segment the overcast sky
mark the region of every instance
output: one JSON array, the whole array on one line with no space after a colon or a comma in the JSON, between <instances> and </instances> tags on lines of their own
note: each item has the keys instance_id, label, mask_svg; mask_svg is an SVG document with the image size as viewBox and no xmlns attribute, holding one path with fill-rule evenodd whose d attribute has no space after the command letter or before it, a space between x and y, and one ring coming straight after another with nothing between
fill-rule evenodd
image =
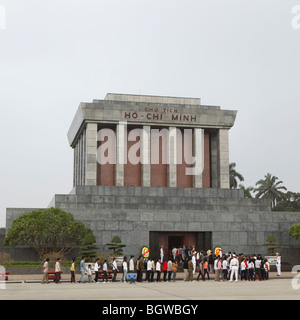
<instances>
[{"instance_id":1,"label":"overcast sky","mask_svg":"<svg viewBox=\"0 0 300 320\"><path fill-rule=\"evenodd\" d=\"M230 133L230 162L237 162L237 170L245 176L245 186L251 186L269 172L281 179L289 190L300 192L299 168L300 158L299 140L300 134L300 30L292 28L292 7L300 4L300 0L134 0L0 0L0 8L6 8L6 29L0 29L0 105L1 109L0 144L0 227L5 227L6 207L47 207L54 195L71 192L73 180L73 150L68 146L67 132L80 102L90 102L94 99L103 99L108 92L202 98L203 104L220 106L224 109L238 110L236 122Z\"/></svg>"}]
</instances>

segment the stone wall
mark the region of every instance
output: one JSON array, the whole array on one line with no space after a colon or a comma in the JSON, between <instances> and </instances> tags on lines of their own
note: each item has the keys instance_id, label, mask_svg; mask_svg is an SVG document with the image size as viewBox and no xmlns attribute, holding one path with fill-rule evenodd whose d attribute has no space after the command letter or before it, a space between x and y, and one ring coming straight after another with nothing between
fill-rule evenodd
<instances>
[{"instance_id":1,"label":"stone wall","mask_svg":"<svg viewBox=\"0 0 300 320\"><path fill-rule=\"evenodd\" d=\"M224 252L228 251L247 254L256 253L266 254L267 250L264 244L268 235L272 233L283 248L299 248L299 242L288 237L288 229L295 222L300 222L300 213L290 212L272 212L269 200L253 199L244 199L242 190L230 189L165 188L143 187L90 186L77 186L68 194L54 195L51 205L71 213L79 220L94 231L99 251L108 250L105 244L111 241L114 236L118 235L126 246L123 254L130 255L138 255L142 245L149 245L149 231L176 232L208 231L212 232L212 247L221 246ZM7 228L9 228L13 220L23 213L31 211L33 209L21 209L7 208Z\"/></svg>"}]
</instances>

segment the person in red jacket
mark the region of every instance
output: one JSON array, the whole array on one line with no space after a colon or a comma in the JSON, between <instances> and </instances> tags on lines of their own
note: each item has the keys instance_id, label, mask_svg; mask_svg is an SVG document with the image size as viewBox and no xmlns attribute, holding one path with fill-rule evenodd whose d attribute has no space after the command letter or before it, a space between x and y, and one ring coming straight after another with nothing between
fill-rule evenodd
<instances>
[{"instance_id":1,"label":"person in red jacket","mask_svg":"<svg viewBox=\"0 0 300 320\"><path fill-rule=\"evenodd\" d=\"M167 279L167 274L168 268L167 261L168 260L164 259L162 267L162 269L164 276L164 280L166 283Z\"/></svg>"}]
</instances>

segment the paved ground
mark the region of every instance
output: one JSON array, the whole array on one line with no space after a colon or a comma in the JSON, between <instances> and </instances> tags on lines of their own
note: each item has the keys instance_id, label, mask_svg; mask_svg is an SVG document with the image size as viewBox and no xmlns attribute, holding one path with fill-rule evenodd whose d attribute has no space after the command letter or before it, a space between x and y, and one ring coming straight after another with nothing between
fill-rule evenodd
<instances>
[{"instance_id":1,"label":"paved ground","mask_svg":"<svg viewBox=\"0 0 300 320\"><path fill-rule=\"evenodd\" d=\"M267 281L260 281L250 282L240 281L237 283L222 282L217 282L213 280L207 281L183 282L181 279L175 282L147 283L138 283L134 285L120 282L103 284L104 283L96 283L72 284L69 282L63 282L60 284L51 283L42 285L38 282L10 283L6 283L5 289L0 290L0 300L50 300L54 299L61 300L77 299L98 300L170 300L210 300L214 299L223 300L286 300L300 300L300 289L293 288L292 283L292 279L296 274L286 273L281 278L271 275L271 279ZM299 285L300 287L300 280L298 280Z\"/></svg>"}]
</instances>

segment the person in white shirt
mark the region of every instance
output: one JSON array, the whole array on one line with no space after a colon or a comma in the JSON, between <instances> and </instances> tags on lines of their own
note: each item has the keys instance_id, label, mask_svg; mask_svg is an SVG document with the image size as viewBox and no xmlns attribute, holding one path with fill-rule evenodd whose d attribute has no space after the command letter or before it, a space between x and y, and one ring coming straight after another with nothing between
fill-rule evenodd
<instances>
[{"instance_id":1,"label":"person in white shirt","mask_svg":"<svg viewBox=\"0 0 300 320\"><path fill-rule=\"evenodd\" d=\"M217 257L215 257L214 262L214 267L213 265L215 273L218 273L216 271L218 268L218 261Z\"/></svg>"},{"instance_id":2,"label":"person in white shirt","mask_svg":"<svg viewBox=\"0 0 300 320\"><path fill-rule=\"evenodd\" d=\"M193 268L193 274L195 274L196 268L196 253L194 250L192 258Z\"/></svg>"},{"instance_id":3,"label":"person in white shirt","mask_svg":"<svg viewBox=\"0 0 300 320\"><path fill-rule=\"evenodd\" d=\"M254 260L253 256L252 256L248 264L249 274L249 280L252 280L253 282L254 278L254 274L255 266L253 260L254 262Z\"/></svg>"},{"instance_id":4,"label":"person in white shirt","mask_svg":"<svg viewBox=\"0 0 300 320\"><path fill-rule=\"evenodd\" d=\"M172 262L171 257L168 261L167 266L168 275L168 279L169 283L171 281L171 277L173 270Z\"/></svg>"},{"instance_id":5,"label":"person in white shirt","mask_svg":"<svg viewBox=\"0 0 300 320\"><path fill-rule=\"evenodd\" d=\"M161 267L161 264L159 260L157 260L156 265L157 280L155 281L160 282Z\"/></svg>"},{"instance_id":6,"label":"person in white shirt","mask_svg":"<svg viewBox=\"0 0 300 320\"><path fill-rule=\"evenodd\" d=\"M129 263L129 273L133 274L135 270L134 267L134 256L132 255L130 260ZM130 275L130 283L128 284L135 284L133 277L135 275Z\"/></svg>"},{"instance_id":7,"label":"person in white shirt","mask_svg":"<svg viewBox=\"0 0 300 320\"><path fill-rule=\"evenodd\" d=\"M107 264L107 260L105 260L103 264L103 283L107 283L108 281L107 273L108 269ZM105 280L107 281L104 281Z\"/></svg>"},{"instance_id":8,"label":"person in white shirt","mask_svg":"<svg viewBox=\"0 0 300 320\"><path fill-rule=\"evenodd\" d=\"M174 247L172 250L173 260L177 259L176 258L177 248Z\"/></svg>"},{"instance_id":9,"label":"person in white shirt","mask_svg":"<svg viewBox=\"0 0 300 320\"><path fill-rule=\"evenodd\" d=\"M260 281L261 279L261 271L260 269L261 265L261 261L259 256L258 256L255 261L255 275L254 279L255 281L257 276L258 277Z\"/></svg>"},{"instance_id":10,"label":"person in white shirt","mask_svg":"<svg viewBox=\"0 0 300 320\"><path fill-rule=\"evenodd\" d=\"M93 265L89 264L87 270L88 280L89 284L91 282L93 282L92 277L92 266Z\"/></svg>"},{"instance_id":11,"label":"person in white shirt","mask_svg":"<svg viewBox=\"0 0 300 320\"><path fill-rule=\"evenodd\" d=\"M117 266L116 259L117 258L113 258L113 265L112 263L113 269L113 273L114 273L113 277L112 282L116 282L116 279L117 273L119 270Z\"/></svg>"},{"instance_id":12,"label":"person in white shirt","mask_svg":"<svg viewBox=\"0 0 300 320\"><path fill-rule=\"evenodd\" d=\"M224 258L222 262L222 267L223 277L223 281L228 280L228 270L227 268L228 264L226 259Z\"/></svg>"},{"instance_id":13,"label":"person in white shirt","mask_svg":"<svg viewBox=\"0 0 300 320\"><path fill-rule=\"evenodd\" d=\"M131 256L131 258L129 262L129 272L133 273L134 271L134 256Z\"/></svg>"},{"instance_id":14,"label":"person in white shirt","mask_svg":"<svg viewBox=\"0 0 300 320\"><path fill-rule=\"evenodd\" d=\"M94 280L97 284L99 277L99 270L100 266L99 265L99 260L100 262L99 258L97 258L95 263L94 266L95 278Z\"/></svg>"},{"instance_id":15,"label":"person in white shirt","mask_svg":"<svg viewBox=\"0 0 300 320\"><path fill-rule=\"evenodd\" d=\"M244 258L243 257L241 264L241 280L247 280L246 274L247 270L247 266Z\"/></svg>"},{"instance_id":16,"label":"person in white shirt","mask_svg":"<svg viewBox=\"0 0 300 320\"><path fill-rule=\"evenodd\" d=\"M149 260L147 262L146 278L146 281L149 282L150 282L151 278L149 277L151 277L152 267L152 260L150 257Z\"/></svg>"},{"instance_id":17,"label":"person in white shirt","mask_svg":"<svg viewBox=\"0 0 300 320\"><path fill-rule=\"evenodd\" d=\"M220 281L220 279L222 271L222 261L220 256L217 256L215 262L216 266L215 271L215 281Z\"/></svg>"},{"instance_id":18,"label":"person in white shirt","mask_svg":"<svg viewBox=\"0 0 300 320\"><path fill-rule=\"evenodd\" d=\"M128 268L127 262L127 258L125 255L122 266L123 268L123 283L126 283L127 272Z\"/></svg>"},{"instance_id":19,"label":"person in white shirt","mask_svg":"<svg viewBox=\"0 0 300 320\"><path fill-rule=\"evenodd\" d=\"M62 272L60 262L61 264L61 259L59 258L57 258L57 261L55 265L55 279L54 281L58 284L62 283L60 282L61 274Z\"/></svg>"},{"instance_id":20,"label":"person in white shirt","mask_svg":"<svg viewBox=\"0 0 300 320\"><path fill-rule=\"evenodd\" d=\"M233 254L233 257L230 262L230 282L234 281L233 280L233 276L235 276L235 282L238 282L238 275L239 263L237 259L235 254Z\"/></svg>"},{"instance_id":21,"label":"person in white shirt","mask_svg":"<svg viewBox=\"0 0 300 320\"><path fill-rule=\"evenodd\" d=\"M164 255L163 244L160 249L160 251L161 263L163 263L163 259Z\"/></svg>"},{"instance_id":22,"label":"person in white shirt","mask_svg":"<svg viewBox=\"0 0 300 320\"><path fill-rule=\"evenodd\" d=\"M49 267L48 263L50 260L48 257L45 261L45 263L44 263L42 271L43 273L42 281L41 282L42 284L46 282L47 283L49 283L48 276Z\"/></svg>"},{"instance_id":23,"label":"person in white shirt","mask_svg":"<svg viewBox=\"0 0 300 320\"><path fill-rule=\"evenodd\" d=\"M279 253L276 253L277 259L276 264L277 272L277 276L281 276L281 256L280 258Z\"/></svg>"}]
</instances>

